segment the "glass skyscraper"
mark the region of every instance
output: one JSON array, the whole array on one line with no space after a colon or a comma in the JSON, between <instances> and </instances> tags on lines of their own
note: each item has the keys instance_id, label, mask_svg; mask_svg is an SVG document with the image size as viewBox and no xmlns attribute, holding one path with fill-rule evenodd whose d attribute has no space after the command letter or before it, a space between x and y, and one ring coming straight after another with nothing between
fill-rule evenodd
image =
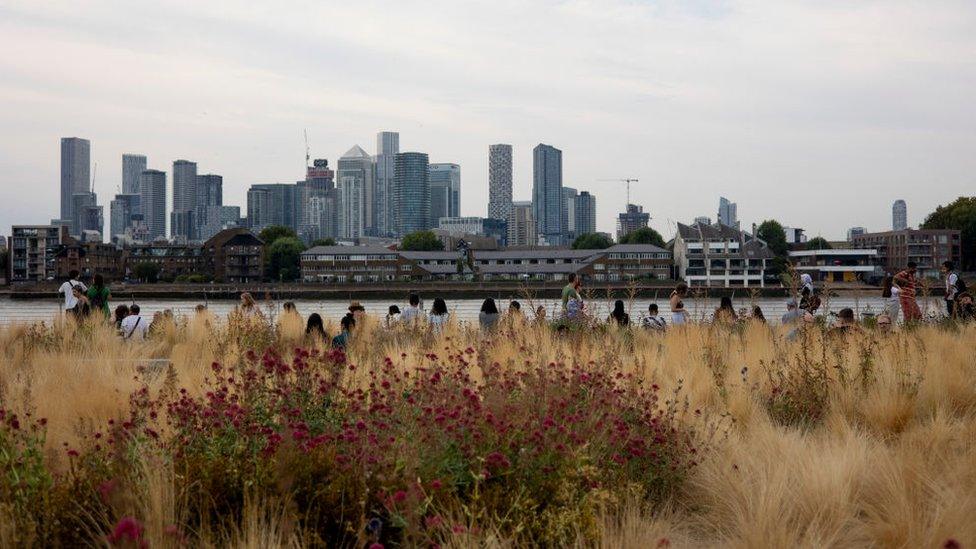
<instances>
[{"instance_id":1,"label":"glass skyscraper","mask_svg":"<svg viewBox=\"0 0 976 549\"><path fill-rule=\"evenodd\" d=\"M533 194L534 216L536 221L538 235L545 240L547 245L562 245L565 240L563 220L564 220L564 196L562 188L562 151L549 145L539 144L533 150Z\"/></svg>"},{"instance_id":2,"label":"glass skyscraper","mask_svg":"<svg viewBox=\"0 0 976 549\"><path fill-rule=\"evenodd\" d=\"M401 237L413 232L431 229L431 199L429 177L429 162L427 153L411 152L396 154L394 165L394 218L397 236Z\"/></svg>"}]
</instances>

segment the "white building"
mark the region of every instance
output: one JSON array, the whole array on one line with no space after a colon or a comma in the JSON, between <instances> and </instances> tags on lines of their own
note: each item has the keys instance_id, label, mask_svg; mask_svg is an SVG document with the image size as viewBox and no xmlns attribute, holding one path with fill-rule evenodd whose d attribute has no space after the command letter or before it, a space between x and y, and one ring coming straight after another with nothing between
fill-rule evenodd
<instances>
[{"instance_id":1,"label":"white building","mask_svg":"<svg viewBox=\"0 0 976 549\"><path fill-rule=\"evenodd\" d=\"M679 223L673 249L675 266L679 278L684 280L690 286L733 287L764 287L768 267L774 256L764 242L736 228L721 224L707 225L701 223L690 225Z\"/></svg>"},{"instance_id":2,"label":"white building","mask_svg":"<svg viewBox=\"0 0 976 549\"><path fill-rule=\"evenodd\" d=\"M878 249L830 249L790 251L789 256L795 270L802 274L810 274L815 281L848 282L866 281L870 275L882 275L882 270L879 264Z\"/></svg>"}]
</instances>

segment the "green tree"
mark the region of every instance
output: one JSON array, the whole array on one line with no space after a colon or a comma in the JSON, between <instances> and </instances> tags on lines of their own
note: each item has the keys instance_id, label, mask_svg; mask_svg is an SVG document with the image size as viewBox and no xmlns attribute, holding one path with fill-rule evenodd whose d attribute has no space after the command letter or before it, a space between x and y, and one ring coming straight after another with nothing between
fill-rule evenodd
<instances>
[{"instance_id":1,"label":"green tree","mask_svg":"<svg viewBox=\"0 0 976 549\"><path fill-rule=\"evenodd\" d=\"M928 215L920 228L925 229L953 229L961 231L961 238L962 260L964 270L976 270L976 197L960 197L946 206L940 206L933 212Z\"/></svg>"},{"instance_id":2,"label":"green tree","mask_svg":"<svg viewBox=\"0 0 976 549\"><path fill-rule=\"evenodd\" d=\"M439 251L444 250L444 245L432 231L418 231L404 236L401 242L400 249L407 251Z\"/></svg>"},{"instance_id":3,"label":"green tree","mask_svg":"<svg viewBox=\"0 0 976 549\"><path fill-rule=\"evenodd\" d=\"M832 249L832 245L823 237L818 236L808 240L805 244L805 250L828 250Z\"/></svg>"},{"instance_id":4,"label":"green tree","mask_svg":"<svg viewBox=\"0 0 976 549\"><path fill-rule=\"evenodd\" d=\"M300 264L301 254L306 248L298 237L282 237L275 240L268 248L267 257L266 276L273 281L294 281L300 277Z\"/></svg>"},{"instance_id":5,"label":"green tree","mask_svg":"<svg viewBox=\"0 0 976 549\"><path fill-rule=\"evenodd\" d=\"M281 238L297 238L297 235L294 230L288 227L279 225L271 225L261 230L258 237L264 242L266 246L271 246L276 241Z\"/></svg>"},{"instance_id":6,"label":"green tree","mask_svg":"<svg viewBox=\"0 0 976 549\"><path fill-rule=\"evenodd\" d=\"M782 225L775 220L765 220L758 228L756 232L756 236L767 243L770 250L777 256L786 256L788 249L788 245L786 239L786 235Z\"/></svg>"},{"instance_id":7,"label":"green tree","mask_svg":"<svg viewBox=\"0 0 976 549\"><path fill-rule=\"evenodd\" d=\"M662 236L655 230L649 227L643 227L629 233L620 239L620 244L649 244L664 248L666 244Z\"/></svg>"},{"instance_id":8,"label":"green tree","mask_svg":"<svg viewBox=\"0 0 976 549\"><path fill-rule=\"evenodd\" d=\"M331 237L323 238L314 240L310 245L310 247L325 246L334 246L338 243Z\"/></svg>"},{"instance_id":9,"label":"green tree","mask_svg":"<svg viewBox=\"0 0 976 549\"><path fill-rule=\"evenodd\" d=\"M160 272L160 268L156 263L140 262L134 266L133 273L138 280L149 283L154 283L158 280Z\"/></svg>"},{"instance_id":10,"label":"green tree","mask_svg":"<svg viewBox=\"0 0 976 549\"><path fill-rule=\"evenodd\" d=\"M574 241L572 245L572 249L604 249L613 245L612 241L604 235L596 233L588 233L579 236Z\"/></svg>"}]
</instances>

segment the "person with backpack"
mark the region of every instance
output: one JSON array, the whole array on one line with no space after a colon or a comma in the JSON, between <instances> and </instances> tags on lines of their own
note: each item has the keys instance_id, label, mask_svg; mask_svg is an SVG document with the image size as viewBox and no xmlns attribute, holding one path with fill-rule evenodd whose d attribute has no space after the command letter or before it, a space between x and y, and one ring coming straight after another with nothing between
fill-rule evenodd
<instances>
[{"instance_id":1,"label":"person with backpack","mask_svg":"<svg viewBox=\"0 0 976 549\"><path fill-rule=\"evenodd\" d=\"M140 315L140 307L136 304L129 306L129 315L121 323L120 329L124 340L133 340L140 341L145 339L151 323Z\"/></svg>"},{"instance_id":2,"label":"person with backpack","mask_svg":"<svg viewBox=\"0 0 976 549\"><path fill-rule=\"evenodd\" d=\"M106 319L110 319L111 313L109 303L111 295L109 288L105 285L103 276L97 273L93 278L92 286L86 291L90 306L93 311L101 311L104 315Z\"/></svg>"},{"instance_id":3,"label":"person with backpack","mask_svg":"<svg viewBox=\"0 0 976 549\"><path fill-rule=\"evenodd\" d=\"M951 261L945 261L942 265L942 272L945 277L945 298L947 313L950 318L958 316L957 307L957 301L959 295L966 292L965 282L954 271L954 263Z\"/></svg>"},{"instance_id":4,"label":"person with backpack","mask_svg":"<svg viewBox=\"0 0 976 549\"><path fill-rule=\"evenodd\" d=\"M66 313L74 315L77 314L76 308L78 301L73 290L77 287L83 293L87 291L87 286L78 280L79 274L77 270L69 271L68 280L59 287L58 293L64 295L64 309Z\"/></svg>"}]
</instances>

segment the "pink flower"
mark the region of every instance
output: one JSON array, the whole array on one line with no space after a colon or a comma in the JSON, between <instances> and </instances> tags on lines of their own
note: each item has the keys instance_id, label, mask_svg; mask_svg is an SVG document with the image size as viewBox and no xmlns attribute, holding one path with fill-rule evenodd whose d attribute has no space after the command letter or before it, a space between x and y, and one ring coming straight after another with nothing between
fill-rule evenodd
<instances>
[{"instance_id":1,"label":"pink flower","mask_svg":"<svg viewBox=\"0 0 976 549\"><path fill-rule=\"evenodd\" d=\"M393 497L394 502L399 503L401 503L407 499L407 493L404 491L400 490L395 493Z\"/></svg>"},{"instance_id":2,"label":"pink flower","mask_svg":"<svg viewBox=\"0 0 976 549\"><path fill-rule=\"evenodd\" d=\"M108 541L113 544L118 544L127 540L135 542L140 542L144 529L140 522L133 517L126 516L120 519L113 530L112 534L108 536Z\"/></svg>"}]
</instances>

